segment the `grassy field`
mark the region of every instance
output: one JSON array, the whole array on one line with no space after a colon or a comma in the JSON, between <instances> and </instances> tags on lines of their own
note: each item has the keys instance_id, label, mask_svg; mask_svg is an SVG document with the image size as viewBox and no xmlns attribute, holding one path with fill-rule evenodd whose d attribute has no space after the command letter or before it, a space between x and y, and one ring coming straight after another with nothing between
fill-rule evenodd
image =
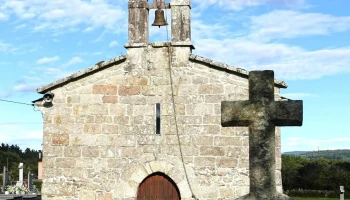
<instances>
[{"instance_id":1,"label":"grassy field","mask_svg":"<svg viewBox=\"0 0 350 200\"><path fill-rule=\"evenodd\" d=\"M339 198L310 198L296 197L292 197L296 200L339 200Z\"/></svg>"}]
</instances>

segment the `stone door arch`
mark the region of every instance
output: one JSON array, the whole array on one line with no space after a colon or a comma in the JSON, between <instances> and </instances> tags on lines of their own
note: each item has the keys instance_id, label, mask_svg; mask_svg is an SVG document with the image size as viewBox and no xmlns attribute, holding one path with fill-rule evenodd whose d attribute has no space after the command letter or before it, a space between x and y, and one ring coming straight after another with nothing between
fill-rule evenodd
<instances>
[{"instance_id":1,"label":"stone door arch","mask_svg":"<svg viewBox=\"0 0 350 200\"><path fill-rule=\"evenodd\" d=\"M181 199L179 190L175 183L171 178L164 174L159 172L150 175L143 180L140 185L138 189L137 198L137 200L179 200Z\"/></svg>"}]
</instances>

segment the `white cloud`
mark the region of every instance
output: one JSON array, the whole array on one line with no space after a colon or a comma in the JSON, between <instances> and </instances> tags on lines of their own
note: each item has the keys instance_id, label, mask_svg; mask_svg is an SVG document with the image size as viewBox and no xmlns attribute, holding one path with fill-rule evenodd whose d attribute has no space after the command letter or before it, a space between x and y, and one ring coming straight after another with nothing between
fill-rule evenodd
<instances>
[{"instance_id":1,"label":"white cloud","mask_svg":"<svg viewBox=\"0 0 350 200\"><path fill-rule=\"evenodd\" d=\"M127 19L125 18L127 9L125 9L126 3L122 4L117 2L109 3L103 0L94 0L90 1L78 0L70 0L68 4L66 1L29 0L24 1L10 0L12 1L7 1L0 7L0 12L11 14L12 17L16 17L21 20L26 20L27 23L30 24L34 31L51 30L62 32L74 30L78 30L78 26L82 25L83 29L94 30L101 27L115 32L121 30L121 28L126 26ZM119 24L125 24L122 26Z\"/></svg>"},{"instance_id":2,"label":"white cloud","mask_svg":"<svg viewBox=\"0 0 350 200\"><path fill-rule=\"evenodd\" d=\"M1 127L2 132L0 136L0 141L4 143L11 144L17 144L23 150L26 148L37 149L37 150L41 149L42 139L42 130L38 130L32 129L33 130L28 130L28 124L0 124L0 129ZM40 124L36 124L39 126L40 128Z\"/></svg>"},{"instance_id":3,"label":"white cloud","mask_svg":"<svg viewBox=\"0 0 350 200\"><path fill-rule=\"evenodd\" d=\"M270 5L283 6L298 8L303 8L308 6L305 4L305 0L204 0L206 1L200 0L194 0L192 1L201 7L204 8L216 6L221 7L225 9L235 10L238 11L243 9L247 7L255 7L268 4Z\"/></svg>"},{"instance_id":4,"label":"white cloud","mask_svg":"<svg viewBox=\"0 0 350 200\"><path fill-rule=\"evenodd\" d=\"M56 56L52 57L45 57L40 59L35 62L38 64L46 64L54 62L59 60L60 58L59 56Z\"/></svg>"},{"instance_id":5,"label":"white cloud","mask_svg":"<svg viewBox=\"0 0 350 200\"><path fill-rule=\"evenodd\" d=\"M116 41L111 41L109 45L109 47L114 47L118 45L118 42Z\"/></svg>"},{"instance_id":6,"label":"white cloud","mask_svg":"<svg viewBox=\"0 0 350 200\"><path fill-rule=\"evenodd\" d=\"M11 93L7 92L0 91L0 98L6 98L10 96L10 94Z\"/></svg>"},{"instance_id":7,"label":"white cloud","mask_svg":"<svg viewBox=\"0 0 350 200\"><path fill-rule=\"evenodd\" d=\"M8 16L1 12L0 13L0 21L4 21L8 19Z\"/></svg>"},{"instance_id":8,"label":"white cloud","mask_svg":"<svg viewBox=\"0 0 350 200\"><path fill-rule=\"evenodd\" d=\"M236 23L235 26L242 26L242 29L235 31L235 27L231 27L218 24L207 24L201 21L193 20L193 41L196 49L193 53L249 70L259 70L266 69L275 70L275 78L285 80L308 79L317 79L325 76L350 72L350 56L350 46L334 48L329 48L325 47L318 50L307 50L297 45L284 44L281 39L287 38L316 35L329 34L336 32L350 31L350 17L339 17L328 15L313 13L303 13L291 11L274 11L263 15L251 17L249 22L241 21ZM271 42L275 38L279 38L279 42ZM287 20L290 18L294 20Z\"/></svg>"},{"instance_id":9,"label":"white cloud","mask_svg":"<svg viewBox=\"0 0 350 200\"><path fill-rule=\"evenodd\" d=\"M78 64L83 62L83 59L79 57L77 57L77 56L72 58L64 64L63 63L63 67L66 67Z\"/></svg>"},{"instance_id":10,"label":"white cloud","mask_svg":"<svg viewBox=\"0 0 350 200\"><path fill-rule=\"evenodd\" d=\"M260 41L281 38L291 38L303 36L320 35L327 35L334 32L340 32L350 30L350 16L342 17L338 17L325 14L317 13L303 13L294 11L286 10L276 10L263 15L251 17L251 21L250 34L249 38Z\"/></svg>"},{"instance_id":11,"label":"white cloud","mask_svg":"<svg viewBox=\"0 0 350 200\"><path fill-rule=\"evenodd\" d=\"M41 85L39 84L31 84L22 83L18 84L13 87L13 91L20 92L35 92L38 87Z\"/></svg>"},{"instance_id":12,"label":"white cloud","mask_svg":"<svg viewBox=\"0 0 350 200\"><path fill-rule=\"evenodd\" d=\"M0 41L0 52L9 53L13 53L17 51L18 49L16 48L11 44Z\"/></svg>"}]
</instances>

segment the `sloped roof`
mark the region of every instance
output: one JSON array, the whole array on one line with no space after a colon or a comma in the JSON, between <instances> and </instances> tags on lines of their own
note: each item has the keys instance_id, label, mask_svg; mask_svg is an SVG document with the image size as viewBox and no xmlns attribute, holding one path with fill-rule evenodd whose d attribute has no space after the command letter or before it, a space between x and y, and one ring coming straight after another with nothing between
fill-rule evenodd
<instances>
[{"instance_id":1,"label":"sloped roof","mask_svg":"<svg viewBox=\"0 0 350 200\"><path fill-rule=\"evenodd\" d=\"M126 55L122 55L111 59L108 61L102 61L98 63L97 63L93 66L83 70L79 71L76 73L72 74L69 76L58 80L54 82L47 85L41 87L37 89L37 92L43 94L49 91L62 85L66 84L70 82L78 79L101 70L108 68L116 64L118 64L123 62L127 59Z\"/></svg>"},{"instance_id":2,"label":"sloped roof","mask_svg":"<svg viewBox=\"0 0 350 200\"><path fill-rule=\"evenodd\" d=\"M237 68L227 64L211 60L212 59L205 58L197 55L191 54L189 58L190 61L204 64L215 69L227 72L227 73L231 73L243 76L244 77L248 78L249 73L250 72L246 70L241 68ZM282 81L275 79L274 82L276 87L282 88L286 88L289 86L283 81Z\"/></svg>"},{"instance_id":3,"label":"sloped roof","mask_svg":"<svg viewBox=\"0 0 350 200\"><path fill-rule=\"evenodd\" d=\"M122 55L111 59L108 61L102 61L89 68L82 70L67 77L58 80L54 82L47 85L41 87L37 89L37 92L43 94L53 89L83 77L97 72L110 67L116 64L119 64L123 62L127 59L127 55ZM214 61L210 59L202 57L197 55L191 54L189 60L193 62L201 63L209 67L222 71L239 75L248 78L249 71L241 68L237 68L223 63ZM287 84L283 81L277 80L275 78L275 86L281 88L288 88Z\"/></svg>"}]
</instances>

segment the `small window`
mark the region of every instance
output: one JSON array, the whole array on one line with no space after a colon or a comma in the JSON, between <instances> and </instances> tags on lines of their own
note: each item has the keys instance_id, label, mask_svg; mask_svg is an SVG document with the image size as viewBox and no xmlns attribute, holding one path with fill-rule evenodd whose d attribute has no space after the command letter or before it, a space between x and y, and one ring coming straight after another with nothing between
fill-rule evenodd
<instances>
[{"instance_id":1,"label":"small window","mask_svg":"<svg viewBox=\"0 0 350 200\"><path fill-rule=\"evenodd\" d=\"M162 133L160 131L161 127L161 108L159 103L157 103L156 106L156 134L159 135Z\"/></svg>"}]
</instances>

